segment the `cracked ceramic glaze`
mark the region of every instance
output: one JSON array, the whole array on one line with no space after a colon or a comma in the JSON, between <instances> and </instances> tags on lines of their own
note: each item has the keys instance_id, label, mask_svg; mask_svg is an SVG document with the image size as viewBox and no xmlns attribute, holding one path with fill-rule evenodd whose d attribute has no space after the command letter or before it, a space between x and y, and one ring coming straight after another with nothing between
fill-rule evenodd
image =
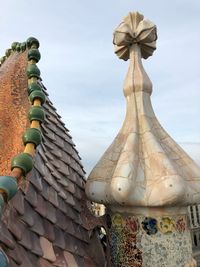
<instances>
[{"instance_id":1,"label":"cracked ceramic glaze","mask_svg":"<svg viewBox=\"0 0 200 267\"><path fill-rule=\"evenodd\" d=\"M150 98L152 91L152 84L142 65L141 57L148 58L156 48L155 43L157 38L156 27L153 23L148 20L144 20L143 16L136 12L128 15L114 32L114 37L115 53L122 59L126 60L130 59L129 69L124 84L124 94L126 98L127 107L125 119L121 129L113 142L89 175L86 187L86 192L89 198L94 202L103 203L111 208L122 207L139 207L186 206L200 201L200 168L165 131L157 120L152 107Z\"/></svg>"}]
</instances>

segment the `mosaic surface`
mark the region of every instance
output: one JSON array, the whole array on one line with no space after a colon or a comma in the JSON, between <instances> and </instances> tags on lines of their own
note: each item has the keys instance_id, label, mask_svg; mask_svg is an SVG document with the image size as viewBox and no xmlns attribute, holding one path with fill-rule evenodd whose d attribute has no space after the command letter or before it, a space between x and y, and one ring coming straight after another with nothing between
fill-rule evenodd
<instances>
[{"instance_id":1,"label":"mosaic surface","mask_svg":"<svg viewBox=\"0 0 200 267\"><path fill-rule=\"evenodd\" d=\"M112 222L110 238L112 254L112 262L113 266L122 267L140 267L138 266L150 267L154 266L159 267L171 267L184 266L192 257L191 238L187 223L187 219L185 215L177 216L167 216L152 218L153 217L137 216L122 216L119 214L112 215Z\"/></svg>"},{"instance_id":2,"label":"mosaic surface","mask_svg":"<svg viewBox=\"0 0 200 267\"><path fill-rule=\"evenodd\" d=\"M0 146L1 150L0 157L0 175L10 174L10 161L13 157L15 155L23 151L24 147L22 142L21 137L30 124L27 118L27 114L30 107L28 99L27 88L27 83L26 70L27 60L23 59L27 57L25 53L21 54L16 54L6 60L9 61L1 66L0 77L1 77L0 82Z\"/></svg>"}]
</instances>

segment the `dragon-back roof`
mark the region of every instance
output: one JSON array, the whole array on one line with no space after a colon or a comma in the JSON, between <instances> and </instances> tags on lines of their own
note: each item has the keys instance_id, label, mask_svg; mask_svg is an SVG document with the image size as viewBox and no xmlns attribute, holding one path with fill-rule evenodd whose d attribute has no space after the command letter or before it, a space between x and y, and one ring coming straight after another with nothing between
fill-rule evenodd
<instances>
[{"instance_id":1,"label":"dragon-back roof","mask_svg":"<svg viewBox=\"0 0 200 267\"><path fill-rule=\"evenodd\" d=\"M92 230L93 226L98 224L97 219L93 217L89 210L84 190L85 184L84 171L79 154L76 149L68 130L65 126L49 98L46 90L39 77L38 82L46 98L46 102L42 106L45 113L45 118L40 128L42 139L41 144L37 146L35 154L33 158L34 162L34 166L27 176L20 181L16 195L8 203L4 211L0 225L0 245L8 258L10 267L43 267L58 266L62 267L87 266L103 266L105 260L103 250L98 237ZM21 138L26 129L30 127L27 115L31 105L28 99L28 94L27 89L28 79L26 71L28 62L27 57L28 49L20 49L20 44L14 47L2 61L2 65L0 69L0 122L1 126L0 133L1 148L0 157L0 175L11 175L10 162L12 157L19 153L23 152L24 147Z\"/></svg>"}]
</instances>

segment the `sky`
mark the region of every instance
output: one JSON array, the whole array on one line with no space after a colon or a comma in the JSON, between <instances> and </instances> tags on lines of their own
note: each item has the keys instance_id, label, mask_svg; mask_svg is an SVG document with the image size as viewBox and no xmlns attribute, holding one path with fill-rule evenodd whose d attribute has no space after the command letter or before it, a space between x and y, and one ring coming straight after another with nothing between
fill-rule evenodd
<instances>
[{"instance_id":1,"label":"sky","mask_svg":"<svg viewBox=\"0 0 200 267\"><path fill-rule=\"evenodd\" d=\"M86 170L88 174L119 131L125 115L125 101L122 90L124 78L128 67L128 63L118 59L114 52L112 41L113 31L121 21L130 11L138 11L157 25L158 32L157 49L151 57L143 62L146 70L153 83L153 90L152 101L155 112L162 125L167 131L194 159L200 163L200 61L200 0L175 0L171 1L147 0L62 0L55 1L49 0L36 0L32 1L22 0L7 0L1 2L0 31L0 55L4 55L5 50L10 47L13 41L25 41L30 35L39 39L41 45L40 50L42 57L38 65L44 85L48 88L50 98L72 135Z\"/></svg>"}]
</instances>

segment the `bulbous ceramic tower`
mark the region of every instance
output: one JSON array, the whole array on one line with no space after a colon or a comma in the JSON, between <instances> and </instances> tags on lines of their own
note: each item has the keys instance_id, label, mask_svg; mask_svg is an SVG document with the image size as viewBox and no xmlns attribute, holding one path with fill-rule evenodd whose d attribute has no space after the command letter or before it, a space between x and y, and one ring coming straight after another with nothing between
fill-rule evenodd
<instances>
[{"instance_id":1,"label":"bulbous ceramic tower","mask_svg":"<svg viewBox=\"0 0 200 267\"><path fill-rule=\"evenodd\" d=\"M156 47L157 32L156 27L151 21L144 19L142 15L136 12L128 14L114 32L115 53L121 59L130 61L128 72L124 84L124 94L126 98L127 106L126 116L122 127L115 139L94 168L88 178L86 188L87 195L92 201L105 204L111 217L112 224L109 232L112 254L112 265L121 267L134 266L164 267L197 266L192 257L192 250L190 232L187 217L187 206L200 201L200 168L179 146L164 130L155 116L151 103L152 84L142 65L141 57L145 59L152 55Z\"/></svg>"}]
</instances>

